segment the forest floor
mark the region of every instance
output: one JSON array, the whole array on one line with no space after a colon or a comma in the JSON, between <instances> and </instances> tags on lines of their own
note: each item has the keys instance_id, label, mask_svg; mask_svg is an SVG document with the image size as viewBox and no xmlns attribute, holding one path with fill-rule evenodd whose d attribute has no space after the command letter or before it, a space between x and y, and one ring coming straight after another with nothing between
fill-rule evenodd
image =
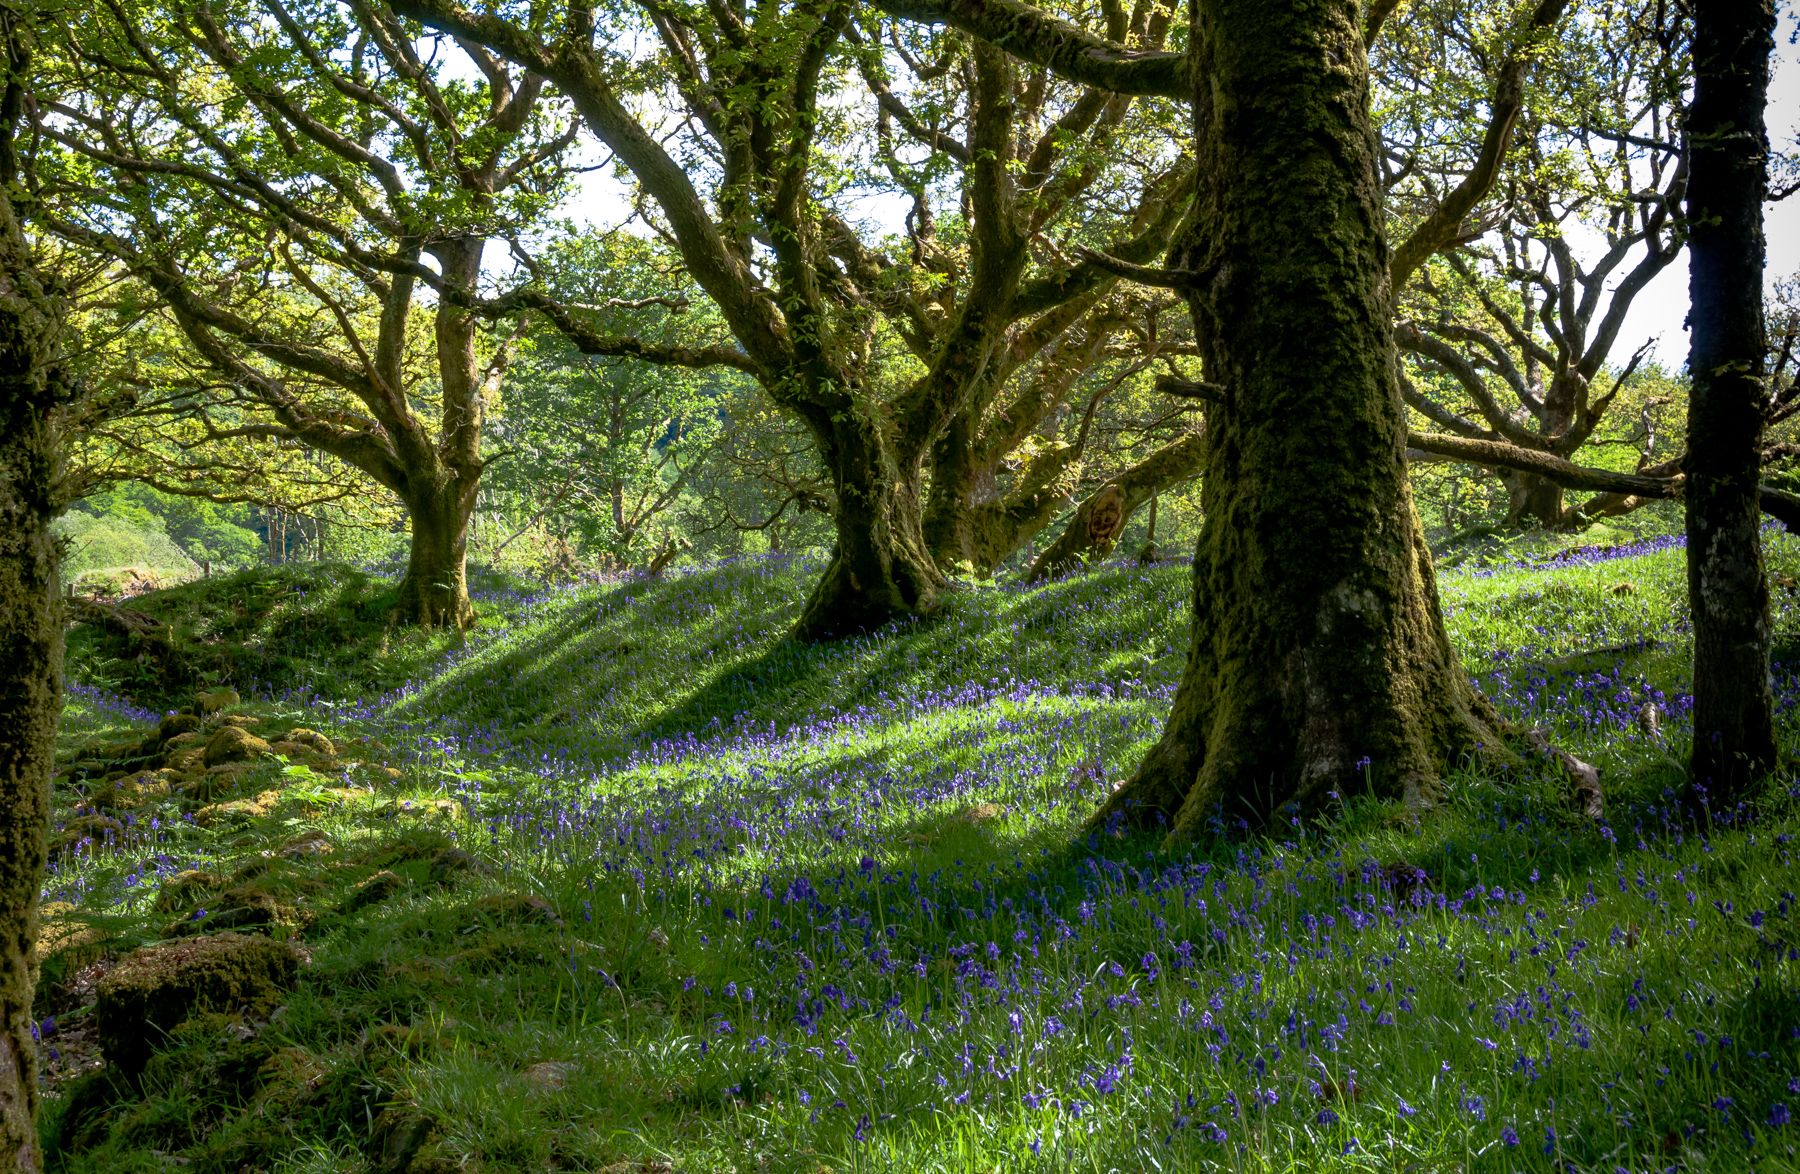
<instances>
[{"instance_id":1,"label":"forest floor","mask_svg":"<svg viewBox=\"0 0 1800 1174\"><path fill-rule=\"evenodd\" d=\"M466 640L385 629L379 581L342 568L291 568L187 584L135 602L171 626L150 640L75 629L41 956L40 1029L49 1069L44 1124L57 1168L84 1171L1212 1170L1800 1171L1800 869L1800 787L1776 779L1753 811L1693 824L1670 815L1687 739L1684 553L1669 541L1443 574L1451 636L1490 697L1602 770L1606 822L1579 818L1555 774L1457 774L1442 809L1418 814L1351 794L1328 822L1175 854L1082 823L1156 735L1180 670L1190 580L1184 567L1107 568L1030 590L991 586L960 591L940 619L829 647L783 638L816 565L767 559L642 580L537 591L490 584ZM1783 745L1800 747L1800 539L1770 537ZM212 973L208 1014L146 982L210 944L262 943L248 970ZM155 1025L120 1026L125 1005L152 1007Z\"/></svg>"}]
</instances>

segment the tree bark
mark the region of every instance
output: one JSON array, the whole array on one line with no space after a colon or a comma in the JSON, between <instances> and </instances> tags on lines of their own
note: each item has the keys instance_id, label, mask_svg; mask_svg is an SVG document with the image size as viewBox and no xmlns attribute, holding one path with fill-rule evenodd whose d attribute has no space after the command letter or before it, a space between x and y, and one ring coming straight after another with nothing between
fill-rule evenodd
<instances>
[{"instance_id":1,"label":"tree bark","mask_svg":"<svg viewBox=\"0 0 1800 1174\"><path fill-rule=\"evenodd\" d=\"M1317 812L1333 793L1367 793L1425 805L1439 798L1444 767L1480 751L1506 755L1491 707L1475 692L1448 644L1429 553L1413 507L1404 458L1406 430L1391 331L1391 298L1362 30L1346 0L1198 0L1191 7L1197 83L1193 110L1199 175L1198 213L1171 266L1198 275L1186 291L1209 382L1225 389L1206 417L1202 531L1195 560L1195 614L1186 666L1165 731L1133 776L1104 805L1095 820L1168 826L1170 842L1191 840L1220 812L1229 825L1262 826L1289 803Z\"/></svg>"},{"instance_id":2,"label":"tree bark","mask_svg":"<svg viewBox=\"0 0 1800 1174\"><path fill-rule=\"evenodd\" d=\"M1709 0L1695 6L1695 96L1685 130L1691 175L1688 191L1690 238L1690 392L1686 468L1687 561L1694 630L1694 734L1689 783L1716 808L1733 802L1776 763L1769 666L1771 636L1768 598L1759 537L1758 483L1764 402L1763 215L1768 149L1764 119L1775 18L1770 0Z\"/></svg>"},{"instance_id":3,"label":"tree bark","mask_svg":"<svg viewBox=\"0 0 1800 1174\"><path fill-rule=\"evenodd\" d=\"M474 622L474 610L467 591L466 554L469 522L477 495L478 475L462 478L447 474L419 479L425 483L421 489L405 494L411 537L407 570L397 590L393 613L395 621L427 628L467 628Z\"/></svg>"},{"instance_id":4,"label":"tree bark","mask_svg":"<svg viewBox=\"0 0 1800 1174\"><path fill-rule=\"evenodd\" d=\"M896 620L930 614L946 581L929 554L923 531L920 462L903 460L877 424L853 410L833 419L810 421L832 477L835 494L836 545L826 569L810 595L795 626L795 637L805 640L832 639L869 631Z\"/></svg>"},{"instance_id":5,"label":"tree bark","mask_svg":"<svg viewBox=\"0 0 1800 1174\"><path fill-rule=\"evenodd\" d=\"M1146 501L1153 501L1159 494L1198 475L1204 462L1205 448L1201 434L1186 434L1164 445L1143 460L1116 475L1082 501L1060 535L1038 556L1025 577L1031 584L1066 573L1110 555L1127 522Z\"/></svg>"},{"instance_id":6,"label":"tree bark","mask_svg":"<svg viewBox=\"0 0 1800 1174\"><path fill-rule=\"evenodd\" d=\"M31 1032L34 977L32 963L44 862L50 774L62 696L63 632L57 608L57 552L49 524L57 510L58 453L51 415L63 385L54 367L61 316L59 301L38 276L11 201L16 182L9 133L18 115L19 88L16 73L9 71L6 101L8 139L0 153L0 285L0 1166L34 1172L41 1164L35 1121L38 1098L35 1050ZM7 51L14 69L21 63L11 13L6 14Z\"/></svg>"},{"instance_id":7,"label":"tree bark","mask_svg":"<svg viewBox=\"0 0 1800 1174\"><path fill-rule=\"evenodd\" d=\"M1508 495L1508 510L1503 524L1506 529L1517 530L1533 528L1556 529L1564 527L1569 521L1562 487L1536 475L1503 469L1499 475Z\"/></svg>"}]
</instances>

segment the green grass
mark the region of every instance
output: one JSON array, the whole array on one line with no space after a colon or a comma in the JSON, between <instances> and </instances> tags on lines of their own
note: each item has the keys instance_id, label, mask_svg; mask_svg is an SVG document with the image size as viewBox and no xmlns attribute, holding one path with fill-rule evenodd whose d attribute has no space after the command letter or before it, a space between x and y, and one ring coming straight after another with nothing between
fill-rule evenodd
<instances>
[{"instance_id":1,"label":"green grass","mask_svg":"<svg viewBox=\"0 0 1800 1174\"><path fill-rule=\"evenodd\" d=\"M767 562L542 594L495 591L465 644L385 630L378 583L339 571L296 571L168 591L151 604L182 624L174 647L209 677L262 693L260 730L325 727L353 759L338 773L267 759L238 785L267 808L188 822L194 802L140 806L118 843L65 857L49 888L100 941L51 971L43 1012L82 1051L80 961L154 939L246 884L284 907L313 961L282 1016L243 1039L214 1023L177 1040L137 1089L62 1084L45 1118L68 1170L159 1170L162 1152L204 1169L385 1170L410 1121L426 1139L409 1168L770 1170L1207 1169L1244 1170L1799 1169L1794 1131L1771 1106L1800 1106L1800 918L1791 850L1800 812L1784 781L1772 783L1753 823L1694 828L1665 814L1685 750L1682 552L1662 550L1585 565L1445 574L1442 589L1456 647L1502 706L1603 767L1610 807L1604 828L1573 816L1554 777L1455 775L1445 807L1422 821L1355 795L1327 824L1169 858L1145 840L1085 832L1082 821L1155 736L1181 663L1188 584L1186 569L1106 570L1031 590L966 590L940 619L838 646L801 646L782 635L815 568ZM143 728L98 697L77 696L64 726L68 753ZM89 636L74 653L84 674L125 660L124 649ZM380 870L397 877L393 896L360 906L351 894ZM170 876L197 866L215 879L155 905ZM1770 539L1772 574L1800 569L1800 543ZM1784 745L1795 745L1795 680L1782 674ZM1656 737L1636 724L1643 700L1659 697L1667 714ZM1780 638L1800 631L1791 596L1776 591ZM272 581L277 602L234 605L232 595ZM479 864L443 871L451 838ZM308 832L327 838L328 855L290 847ZM65 818L80 791L61 784Z\"/></svg>"}]
</instances>

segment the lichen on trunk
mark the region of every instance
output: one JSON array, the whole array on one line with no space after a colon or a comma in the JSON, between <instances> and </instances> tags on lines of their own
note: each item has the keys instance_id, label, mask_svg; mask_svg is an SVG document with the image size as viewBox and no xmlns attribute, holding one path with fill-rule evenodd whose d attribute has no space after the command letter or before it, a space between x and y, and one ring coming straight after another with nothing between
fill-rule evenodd
<instances>
[{"instance_id":1,"label":"lichen on trunk","mask_svg":"<svg viewBox=\"0 0 1800 1174\"><path fill-rule=\"evenodd\" d=\"M1404 458L1405 422L1390 325L1390 295L1364 47L1355 4L1330 0L1195 0L1192 42L1196 52L1195 145L1199 168L1198 212L1171 262L1199 276L1187 291L1208 381L1226 390L1206 414L1202 529L1194 566L1194 621L1184 673L1163 737L1095 818L1167 827L1171 840L1191 839L1220 810L1228 823L1265 824L1290 803L1317 812L1332 794L1370 793L1426 805L1439 797L1445 768L1484 750L1509 757L1491 709L1475 691L1448 643L1428 549L1414 511Z\"/></svg>"}]
</instances>

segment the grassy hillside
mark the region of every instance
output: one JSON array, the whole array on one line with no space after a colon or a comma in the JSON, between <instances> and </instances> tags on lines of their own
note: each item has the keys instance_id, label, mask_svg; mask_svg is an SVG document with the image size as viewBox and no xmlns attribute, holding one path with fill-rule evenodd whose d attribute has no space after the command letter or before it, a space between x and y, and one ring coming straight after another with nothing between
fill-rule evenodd
<instances>
[{"instance_id":1,"label":"grassy hillside","mask_svg":"<svg viewBox=\"0 0 1800 1174\"><path fill-rule=\"evenodd\" d=\"M331 569L187 585L150 599L178 628L164 667L96 633L77 642L77 671L161 706L223 681L256 699L207 719L203 734L236 717L287 751L222 774L105 782L153 717L107 692L78 692L70 707L53 928L43 1008L61 1065L47 1125L67 1170L157 1170L164 1153L216 1170L1496 1169L1800 1169L1789 1106L1800 1105L1800 928L1791 845L1800 810L1786 784L1772 784L1755 822L1683 825L1666 812L1686 736L1682 551L1653 545L1444 576L1445 609L1470 670L1506 710L1602 766L1611 806L1604 826L1574 817L1554 777L1457 775L1447 808L1424 819L1351 795L1331 823L1174 857L1082 821L1158 730L1182 659L1188 580L1183 567L1101 571L1035 589L964 591L939 620L832 647L798 645L782 636L816 567L771 560L545 594L495 586L465 643L386 630L377 583ZM210 921L302 943L309 961L279 1015L194 1020L133 1083L95 1067L91 973L137 944L204 931ZM337 743L323 759L274 736L299 723ZM1784 744L1795 745L1797 678L1780 671ZM1784 657L1800 629L1792 594L1776 590ZM1800 543L1771 539L1774 576L1800 572Z\"/></svg>"}]
</instances>

